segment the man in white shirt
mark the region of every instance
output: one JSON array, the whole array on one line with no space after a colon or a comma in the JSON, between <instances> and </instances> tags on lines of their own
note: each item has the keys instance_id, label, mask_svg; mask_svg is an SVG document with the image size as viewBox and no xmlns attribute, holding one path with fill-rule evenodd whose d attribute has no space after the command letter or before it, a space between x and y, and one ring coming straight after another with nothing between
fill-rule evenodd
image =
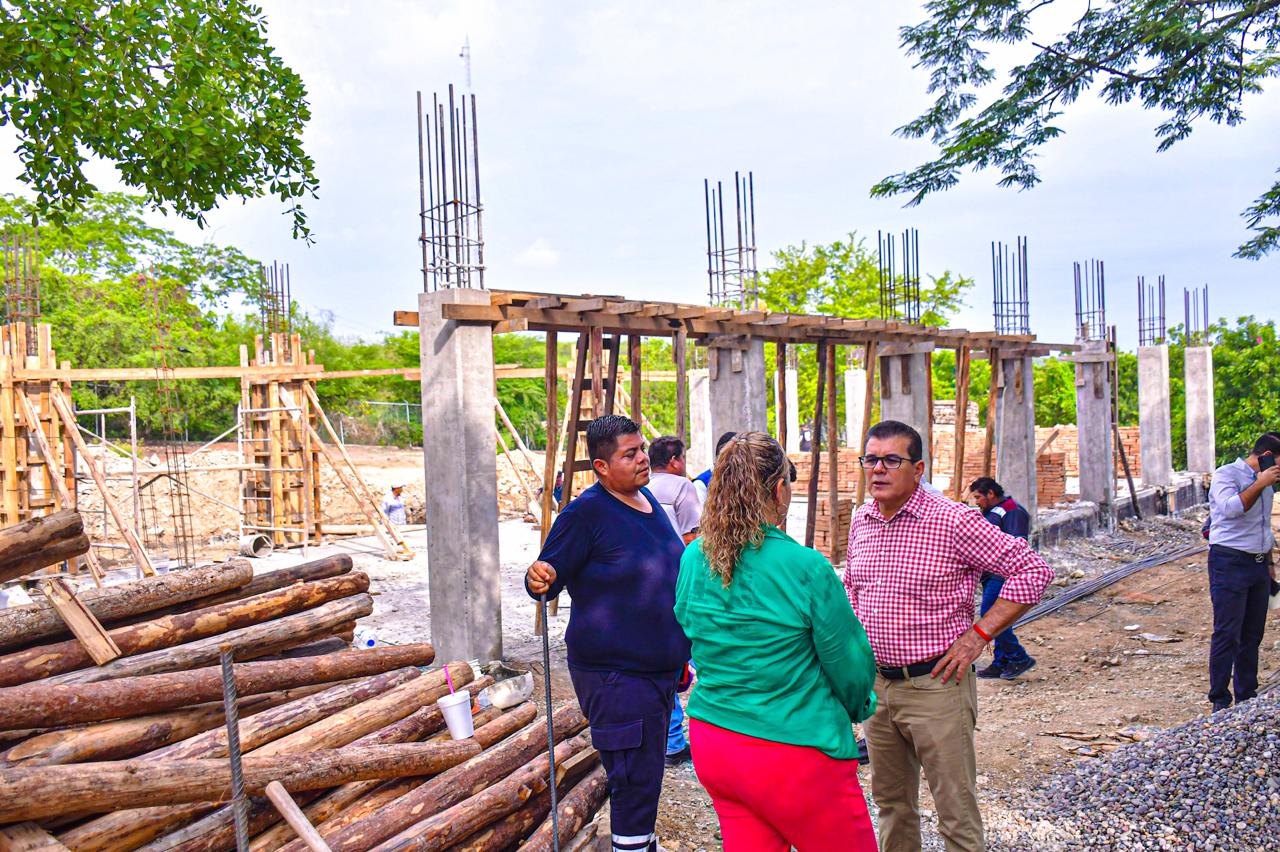
<instances>
[{"instance_id":1,"label":"man in white shirt","mask_svg":"<svg viewBox=\"0 0 1280 852\"><path fill-rule=\"evenodd\" d=\"M697 536L702 508L702 502L693 484L686 475L685 446L679 438L672 436L663 436L653 441L649 449L651 476L648 489L665 511L675 531L687 544Z\"/></svg>"}]
</instances>

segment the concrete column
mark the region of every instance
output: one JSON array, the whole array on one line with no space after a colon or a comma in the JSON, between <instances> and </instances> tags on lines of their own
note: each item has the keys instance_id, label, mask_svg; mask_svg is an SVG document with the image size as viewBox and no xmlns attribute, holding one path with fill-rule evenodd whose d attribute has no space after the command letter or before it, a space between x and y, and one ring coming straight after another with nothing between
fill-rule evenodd
<instances>
[{"instance_id":1,"label":"concrete column","mask_svg":"<svg viewBox=\"0 0 1280 852\"><path fill-rule=\"evenodd\" d=\"M719 347L713 344L708 346L708 356L711 364L709 386L711 435L713 441L726 431L767 431L767 374L765 366L763 339L747 338L744 348Z\"/></svg>"},{"instance_id":2,"label":"concrete column","mask_svg":"<svg viewBox=\"0 0 1280 852\"><path fill-rule=\"evenodd\" d=\"M1141 469L1142 484L1146 487L1169 486L1173 480L1170 411L1169 362L1167 344L1138 347L1139 414Z\"/></svg>"},{"instance_id":3,"label":"concrete column","mask_svg":"<svg viewBox=\"0 0 1280 852\"><path fill-rule=\"evenodd\" d=\"M932 379L929 367L929 354L917 346L910 354L891 354L880 357L881 395L881 414L883 420L897 420L913 427L921 434L925 465L925 478L932 479L931 461L930 426L933 414L930 410L928 382Z\"/></svg>"},{"instance_id":4,"label":"concrete column","mask_svg":"<svg viewBox=\"0 0 1280 852\"><path fill-rule=\"evenodd\" d=\"M1034 530L1037 507L1037 480L1034 408L1034 386L1031 357L1000 358L999 367L1003 380L999 397L996 427L996 479L1010 495L1027 509L1031 516Z\"/></svg>"},{"instance_id":5,"label":"concrete column","mask_svg":"<svg viewBox=\"0 0 1280 852\"><path fill-rule=\"evenodd\" d=\"M800 452L800 419L798 389L798 370L787 368L785 372L786 388L786 399L785 397L787 438L784 449L788 454ZM779 377L776 369L774 373L775 391L775 400L777 397L776 393Z\"/></svg>"},{"instance_id":6,"label":"concrete column","mask_svg":"<svg viewBox=\"0 0 1280 852\"><path fill-rule=\"evenodd\" d=\"M709 379L707 369L694 369L687 371L689 390L689 403L690 445L687 450L686 466L690 475L697 475L711 466L713 460L714 438L711 433L710 414Z\"/></svg>"},{"instance_id":7,"label":"concrete column","mask_svg":"<svg viewBox=\"0 0 1280 852\"><path fill-rule=\"evenodd\" d=\"M846 446L857 450L861 453L865 436L862 433L864 416L867 373L865 369L850 367L844 372L844 390L846 441Z\"/></svg>"},{"instance_id":8,"label":"concrete column","mask_svg":"<svg viewBox=\"0 0 1280 852\"><path fill-rule=\"evenodd\" d=\"M1111 426L1111 391L1107 375L1108 365L1106 343L1102 341L1088 341L1077 355L1076 379L1079 473L1081 499L1099 504L1104 511L1104 518L1110 518L1114 501L1115 475L1114 447Z\"/></svg>"},{"instance_id":9,"label":"concrete column","mask_svg":"<svg viewBox=\"0 0 1280 852\"><path fill-rule=\"evenodd\" d=\"M1217 468L1212 346L1198 346L1185 348L1185 387L1187 466L1190 472L1206 473L1213 471Z\"/></svg>"},{"instance_id":10,"label":"concrete column","mask_svg":"<svg viewBox=\"0 0 1280 852\"><path fill-rule=\"evenodd\" d=\"M425 496L431 636L439 660L494 660L502 657L501 602L494 411L492 327L486 324L454 322L441 318L443 304L490 304L487 291L453 289L419 294L425 477L437 486L428 488Z\"/></svg>"}]
</instances>

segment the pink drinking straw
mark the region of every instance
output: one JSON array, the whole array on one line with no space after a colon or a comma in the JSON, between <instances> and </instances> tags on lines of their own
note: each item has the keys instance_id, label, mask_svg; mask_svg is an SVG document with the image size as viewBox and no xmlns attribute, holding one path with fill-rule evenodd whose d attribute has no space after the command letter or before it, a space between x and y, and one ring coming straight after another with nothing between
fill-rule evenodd
<instances>
[{"instance_id":1,"label":"pink drinking straw","mask_svg":"<svg viewBox=\"0 0 1280 852\"><path fill-rule=\"evenodd\" d=\"M455 690L449 670L447 664L444 669L448 686L451 694L455 693Z\"/></svg>"}]
</instances>

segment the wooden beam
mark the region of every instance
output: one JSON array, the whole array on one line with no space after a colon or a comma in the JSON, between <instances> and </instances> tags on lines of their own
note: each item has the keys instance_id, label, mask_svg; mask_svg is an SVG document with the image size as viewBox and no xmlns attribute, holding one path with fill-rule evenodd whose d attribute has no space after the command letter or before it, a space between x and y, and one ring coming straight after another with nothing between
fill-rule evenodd
<instances>
[{"instance_id":1,"label":"wooden beam","mask_svg":"<svg viewBox=\"0 0 1280 852\"><path fill-rule=\"evenodd\" d=\"M862 441L871 427L874 401L874 392L877 384L876 373L879 358L876 341L871 341L864 349L864 367L867 376L865 390L861 434L857 437L859 453L861 455ZM856 504L853 508L854 512L863 503L866 491L866 472L859 467L859 472L856 493Z\"/></svg>"},{"instance_id":2,"label":"wooden beam","mask_svg":"<svg viewBox=\"0 0 1280 852\"><path fill-rule=\"evenodd\" d=\"M441 306L443 319L451 321L466 322L498 323L508 318L502 306L452 303L446 303Z\"/></svg>"},{"instance_id":3,"label":"wooden beam","mask_svg":"<svg viewBox=\"0 0 1280 852\"><path fill-rule=\"evenodd\" d=\"M236 379L247 378L254 381L281 380L297 377L318 375L324 372L323 365L299 365L178 367L160 371L154 368L23 369L14 371L15 380L25 382L157 381L163 379L191 380L206 379Z\"/></svg>"},{"instance_id":4,"label":"wooden beam","mask_svg":"<svg viewBox=\"0 0 1280 852\"><path fill-rule=\"evenodd\" d=\"M41 589L62 620L96 665L101 666L121 656L121 650L98 620L76 596L63 578L51 578L40 582Z\"/></svg>"},{"instance_id":5,"label":"wooden beam","mask_svg":"<svg viewBox=\"0 0 1280 852\"><path fill-rule=\"evenodd\" d=\"M788 412L787 408L786 343L780 342L776 344L775 369L776 378L775 385L775 430L778 440L785 452L788 438L787 426ZM785 518L783 518L784 525L785 529Z\"/></svg>"},{"instance_id":6,"label":"wooden beam","mask_svg":"<svg viewBox=\"0 0 1280 852\"><path fill-rule=\"evenodd\" d=\"M825 379L827 386L827 454L829 479L827 493L829 508L829 516L830 560L834 566L839 564L840 543L837 536L839 515L838 506L839 499L838 464L839 446L837 416L837 362L835 346L831 345L827 354L826 373Z\"/></svg>"},{"instance_id":7,"label":"wooden beam","mask_svg":"<svg viewBox=\"0 0 1280 852\"><path fill-rule=\"evenodd\" d=\"M820 476L820 451L823 419L825 384L821 379L817 383L816 398L810 456L810 475L807 491L807 512L805 538L805 546L812 548L815 541L817 513L818 484ZM828 355L826 339L818 339L816 353L817 361L817 375L821 378L825 374Z\"/></svg>"},{"instance_id":8,"label":"wooden beam","mask_svg":"<svg viewBox=\"0 0 1280 852\"><path fill-rule=\"evenodd\" d=\"M954 456L952 484L952 498L959 503L962 499L964 484L964 470L967 432L966 419L969 393L970 352L968 347L962 346L957 352L956 370Z\"/></svg>"},{"instance_id":9,"label":"wooden beam","mask_svg":"<svg viewBox=\"0 0 1280 852\"><path fill-rule=\"evenodd\" d=\"M560 307L562 310L577 313L602 310L605 305L605 299L597 297L581 298L564 300Z\"/></svg>"},{"instance_id":10,"label":"wooden beam","mask_svg":"<svg viewBox=\"0 0 1280 852\"><path fill-rule=\"evenodd\" d=\"M630 371L630 407L629 415L633 421L640 423L642 416L641 400L642 390L642 349L641 338L637 335L631 335L627 337L628 345L628 359Z\"/></svg>"},{"instance_id":11,"label":"wooden beam","mask_svg":"<svg viewBox=\"0 0 1280 852\"><path fill-rule=\"evenodd\" d=\"M687 446L689 442L688 427L688 395L687 372L687 337L685 329L681 328L676 330L672 336L673 346L673 358L676 370L676 421L675 426L676 436ZM715 358L719 356L714 353L710 353L710 357Z\"/></svg>"},{"instance_id":12,"label":"wooden beam","mask_svg":"<svg viewBox=\"0 0 1280 852\"><path fill-rule=\"evenodd\" d=\"M993 470L995 427L1000 382L1002 370L999 349L989 349L990 365L990 381L987 405L986 432L983 461L983 475L989 477L993 475Z\"/></svg>"},{"instance_id":13,"label":"wooden beam","mask_svg":"<svg viewBox=\"0 0 1280 852\"><path fill-rule=\"evenodd\" d=\"M558 334L554 332L547 332L545 346L544 388L546 396L546 443L543 476L543 492L540 525L540 544L544 543L550 530L554 508L554 487L558 446Z\"/></svg>"}]
</instances>

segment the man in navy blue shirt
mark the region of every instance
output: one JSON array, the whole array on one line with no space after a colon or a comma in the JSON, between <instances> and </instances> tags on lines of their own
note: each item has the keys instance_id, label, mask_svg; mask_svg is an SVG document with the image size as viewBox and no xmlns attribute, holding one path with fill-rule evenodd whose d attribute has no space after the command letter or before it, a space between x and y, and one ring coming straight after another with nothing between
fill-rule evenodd
<instances>
[{"instance_id":1,"label":"man in navy blue shirt","mask_svg":"<svg viewBox=\"0 0 1280 852\"><path fill-rule=\"evenodd\" d=\"M970 495L987 519L1007 534L1030 540L1030 516L1026 509L1005 494L1003 487L991 477L979 477L969 487ZM1033 668L1037 662L1025 650L1010 627L994 637L993 648L994 659L991 664L977 673L979 678L1013 680ZM1003 578L989 573L983 575L980 615L985 615L998 598L1004 583Z\"/></svg>"},{"instance_id":2,"label":"man in navy blue shirt","mask_svg":"<svg viewBox=\"0 0 1280 852\"><path fill-rule=\"evenodd\" d=\"M624 416L608 415L593 420L587 431L588 450L598 481L560 512L538 558L526 572L526 589L533 598L567 589L574 603L565 637L570 675L580 704L590 723L592 740L607 773L611 807L612 844L615 852L658 850L655 828L664 769L668 725L677 684L690 655L690 644L674 617L675 585L684 545L661 506L646 489L651 471L638 424Z\"/></svg>"}]
</instances>

